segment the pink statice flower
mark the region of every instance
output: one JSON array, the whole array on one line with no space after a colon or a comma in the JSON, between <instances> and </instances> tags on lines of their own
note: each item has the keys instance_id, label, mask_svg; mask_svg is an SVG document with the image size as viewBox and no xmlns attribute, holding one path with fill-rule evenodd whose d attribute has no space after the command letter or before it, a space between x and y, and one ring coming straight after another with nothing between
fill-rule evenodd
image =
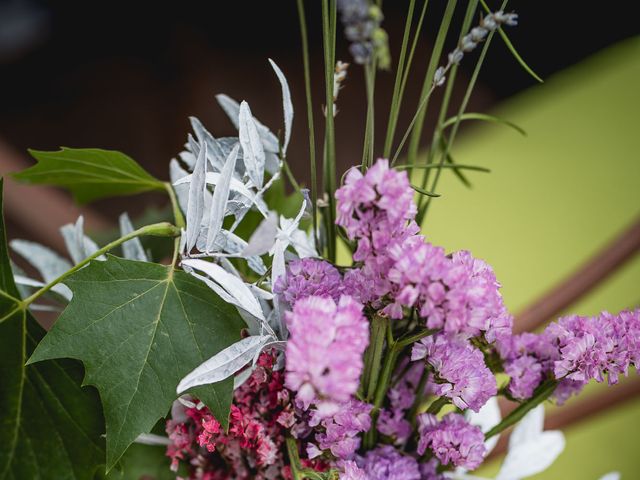
<instances>
[{"instance_id":1,"label":"pink statice flower","mask_svg":"<svg viewBox=\"0 0 640 480\"><path fill-rule=\"evenodd\" d=\"M285 276L278 279L274 287L274 292L282 296L287 303L293 306L299 300L313 295L332 298L336 303L339 299L342 291L342 278L338 270L328 262L322 260L310 258L304 258L289 262Z\"/></svg>"},{"instance_id":2,"label":"pink statice flower","mask_svg":"<svg viewBox=\"0 0 640 480\"><path fill-rule=\"evenodd\" d=\"M482 352L473 346L466 340L462 338L445 334L440 334L427 337L414 344L411 355L413 361L425 359L435 372L433 388L436 395L450 398L455 405L462 409L470 408L476 412L486 403L488 399L497 394L497 384L494 376L485 364Z\"/></svg>"},{"instance_id":3,"label":"pink statice flower","mask_svg":"<svg viewBox=\"0 0 640 480\"><path fill-rule=\"evenodd\" d=\"M365 471L358 466L355 461L351 460L348 461L340 462L339 467L339 480L368 480Z\"/></svg>"},{"instance_id":4,"label":"pink statice flower","mask_svg":"<svg viewBox=\"0 0 640 480\"><path fill-rule=\"evenodd\" d=\"M423 455L429 449L442 465L450 465L471 470L475 469L482 463L486 450L484 444L484 435L479 428L468 423L463 416L456 413L449 413L440 420L434 415L425 413L418 416L419 441L417 451L419 455Z\"/></svg>"},{"instance_id":5,"label":"pink statice flower","mask_svg":"<svg viewBox=\"0 0 640 480\"><path fill-rule=\"evenodd\" d=\"M609 384L617 383L619 375L627 375L629 368L636 365L640 356L640 309L635 311L624 311L615 316L605 311L596 317L567 316L546 327L545 334L560 353L553 366L553 371L556 378L562 378L585 383L592 379L602 383L606 374Z\"/></svg>"},{"instance_id":6,"label":"pink statice flower","mask_svg":"<svg viewBox=\"0 0 640 480\"><path fill-rule=\"evenodd\" d=\"M303 409L308 409L313 403L319 415L330 416L335 413L341 404L349 401L358 388L363 366L362 356L369 342L369 324L362 312L362 306L349 296L342 296L337 304L331 297L310 296L295 303L292 311L286 313L286 320L290 335L286 349L286 386L296 393L296 399Z\"/></svg>"},{"instance_id":7,"label":"pink statice flower","mask_svg":"<svg viewBox=\"0 0 640 480\"><path fill-rule=\"evenodd\" d=\"M397 244L390 250L390 255L394 262L388 276L393 286L391 295L394 301L385 310L392 318L401 318L403 314L403 306L417 308L421 317L425 318L427 327L442 329L446 332L469 337L483 335L487 342L494 343L497 339L511 334L512 318L505 307L499 290L500 286L491 267L483 261L475 258L467 251L456 252L450 259L442 248L423 241L421 237L415 236L401 244Z\"/></svg>"},{"instance_id":8,"label":"pink statice flower","mask_svg":"<svg viewBox=\"0 0 640 480\"><path fill-rule=\"evenodd\" d=\"M413 220L417 211L413 199L414 193L410 185L406 172L399 172L389 168L388 160L380 159L363 175L356 167L350 170L342 187L336 191L337 207L337 224L344 228L349 238L357 241L357 248L352 258L359 266L349 281L354 291L366 294L356 296L367 303L375 302L388 293L390 286L387 274L394 261L388 255L395 244L402 243L419 232L419 228ZM367 289L358 287L368 285Z\"/></svg>"},{"instance_id":9,"label":"pink statice flower","mask_svg":"<svg viewBox=\"0 0 640 480\"><path fill-rule=\"evenodd\" d=\"M395 381L387 393L387 398L388 406L381 409L377 421L377 428L380 433L393 439L396 444L404 444L410 437L412 433L412 428L410 423L407 418L407 413L413 405L415 400L421 377L424 371L425 367L424 363L419 362L415 362L408 366L406 361L399 364ZM421 395L426 392L428 386L424 385Z\"/></svg>"},{"instance_id":10,"label":"pink statice flower","mask_svg":"<svg viewBox=\"0 0 640 480\"><path fill-rule=\"evenodd\" d=\"M422 478L420 467L415 458L406 454L402 453L392 446L386 445L369 451L357 462L364 471L368 480L421 480Z\"/></svg>"},{"instance_id":11,"label":"pink statice flower","mask_svg":"<svg viewBox=\"0 0 640 480\"><path fill-rule=\"evenodd\" d=\"M366 248L375 246L377 237L390 235L406 226L407 222L415 217L417 209L413 200L414 193L410 185L407 173L394 170L389 168L388 159L379 159L364 175L355 167L348 172L343 186L336 191L337 207L337 224L343 227L350 239L355 240L365 239L370 243Z\"/></svg>"},{"instance_id":12,"label":"pink statice flower","mask_svg":"<svg viewBox=\"0 0 640 480\"><path fill-rule=\"evenodd\" d=\"M312 413L310 425L323 427L315 436L316 443L307 448L316 454L309 454L310 458L327 451L337 458L343 460L351 460L361 445L361 434L371 429L371 415L372 405L354 399L340 405L336 413L331 416L321 415L316 412Z\"/></svg>"}]
</instances>

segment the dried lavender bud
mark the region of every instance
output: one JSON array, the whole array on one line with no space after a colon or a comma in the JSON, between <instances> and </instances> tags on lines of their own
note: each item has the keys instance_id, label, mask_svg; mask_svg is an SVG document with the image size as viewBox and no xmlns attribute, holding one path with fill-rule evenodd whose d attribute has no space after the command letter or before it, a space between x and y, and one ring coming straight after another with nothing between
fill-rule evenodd
<instances>
[{"instance_id":1,"label":"dried lavender bud","mask_svg":"<svg viewBox=\"0 0 640 480\"><path fill-rule=\"evenodd\" d=\"M369 64L375 55L381 69L388 68L390 62L387 35L380 25L384 17L379 7L370 5L367 0L338 0L338 8L340 12L345 36L351 43L349 49L356 63L363 65Z\"/></svg>"},{"instance_id":2,"label":"dried lavender bud","mask_svg":"<svg viewBox=\"0 0 640 480\"><path fill-rule=\"evenodd\" d=\"M437 86L441 86L444 82L446 80L444 67L439 67L436 71L434 77L434 84Z\"/></svg>"}]
</instances>

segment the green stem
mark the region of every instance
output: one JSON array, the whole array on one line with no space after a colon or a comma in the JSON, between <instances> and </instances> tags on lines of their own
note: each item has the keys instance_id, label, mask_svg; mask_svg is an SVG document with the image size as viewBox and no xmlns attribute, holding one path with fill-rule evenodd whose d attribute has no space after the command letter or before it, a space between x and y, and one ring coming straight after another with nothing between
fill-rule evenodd
<instances>
[{"instance_id":1,"label":"green stem","mask_svg":"<svg viewBox=\"0 0 640 480\"><path fill-rule=\"evenodd\" d=\"M311 175L311 197L312 201L313 233L316 247L320 244L317 230L318 226L318 215L317 204L318 200L317 183L315 133L313 115L313 105L311 89L311 80L309 54L308 37L306 25L306 19L303 0L296 0L300 26L302 49L304 73L307 116L309 143L309 155Z\"/></svg>"},{"instance_id":2,"label":"green stem","mask_svg":"<svg viewBox=\"0 0 640 480\"><path fill-rule=\"evenodd\" d=\"M283 171L284 169L286 176L287 174L287 178L296 192L301 195L301 188L294 176L287 161L285 159L283 162Z\"/></svg>"},{"instance_id":3,"label":"green stem","mask_svg":"<svg viewBox=\"0 0 640 480\"><path fill-rule=\"evenodd\" d=\"M443 407L449 403L449 399L446 397L440 397L431 403L431 404L428 408L426 412L426 413L430 414L437 415Z\"/></svg>"},{"instance_id":4,"label":"green stem","mask_svg":"<svg viewBox=\"0 0 640 480\"><path fill-rule=\"evenodd\" d=\"M142 235L149 235L165 237L174 237L179 236L181 232L179 228L167 222L162 222L145 226L111 242L80 262L69 270L59 276L27 298L22 300L20 308L24 308L30 304L52 288L80 269L87 265L90 261L94 259L127 241Z\"/></svg>"},{"instance_id":5,"label":"green stem","mask_svg":"<svg viewBox=\"0 0 640 480\"><path fill-rule=\"evenodd\" d=\"M415 426L415 422L417 414L423 399L423 395L425 387L429 377L430 372L428 368L425 366L420 378L417 388L416 388L414 401L408 414L408 419L412 426Z\"/></svg>"},{"instance_id":6,"label":"green stem","mask_svg":"<svg viewBox=\"0 0 640 480\"><path fill-rule=\"evenodd\" d=\"M362 171L364 171L373 164L375 133L375 112L374 101L375 85L376 65L375 67L375 61L371 64L365 65L365 83L367 99L367 105L366 122L362 161Z\"/></svg>"},{"instance_id":7,"label":"green stem","mask_svg":"<svg viewBox=\"0 0 640 480\"><path fill-rule=\"evenodd\" d=\"M458 69L458 64L452 66L446 82L446 87L440 110L436 127L429 152L427 163L432 163L438 148L443 129L443 125L446 120ZM471 0L468 4L459 37L459 41L467 34L473 19L474 14L477 8L478 0ZM418 201L418 214L416 218L417 223L421 226L424 218L425 211L422 207L423 205L424 197L420 197ZM429 178L431 170L427 170L422 180L422 188L427 188ZM438 168L437 172L441 171Z\"/></svg>"},{"instance_id":8,"label":"green stem","mask_svg":"<svg viewBox=\"0 0 640 480\"><path fill-rule=\"evenodd\" d=\"M291 470L293 480L300 480L304 478L302 474L297 442L293 437L287 436L286 439L287 452L288 452Z\"/></svg>"},{"instance_id":9,"label":"green stem","mask_svg":"<svg viewBox=\"0 0 640 480\"><path fill-rule=\"evenodd\" d=\"M417 156L428 105L428 99L433 82L434 75L440 59L443 49L445 40L451 23L457 0L448 0L447 6L445 10L433 48L423 83L420 99L421 108L416 115L416 121L410 126L411 134L411 139L408 152L408 163L412 165L417 163Z\"/></svg>"},{"instance_id":10,"label":"green stem","mask_svg":"<svg viewBox=\"0 0 640 480\"><path fill-rule=\"evenodd\" d=\"M477 62L461 103L448 140L444 145L440 159L439 166L442 167L448 156L452 145L455 139L464 113L467 107L489 47L495 32L491 31L487 37ZM427 199L423 209L418 215L419 224L421 226L431 203L431 198ZM437 168L435 176L430 191L435 192L441 173L441 168ZM505 8L508 0L504 0L501 7L501 11ZM441 129L445 128L446 120L440 126Z\"/></svg>"},{"instance_id":11,"label":"green stem","mask_svg":"<svg viewBox=\"0 0 640 480\"><path fill-rule=\"evenodd\" d=\"M416 342L425 337L430 336L440 331L440 329L425 329L406 337L402 338L398 340L397 344L397 348L401 350L402 349Z\"/></svg>"},{"instance_id":12,"label":"green stem","mask_svg":"<svg viewBox=\"0 0 640 480\"><path fill-rule=\"evenodd\" d=\"M397 123L401 100L400 95L401 88L405 67L405 58L411 29L411 25L415 8L415 0L410 0L407 14L405 22L405 27L402 42L394 84L388 122L383 154L384 159L389 157Z\"/></svg>"},{"instance_id":13,"label":"green stem","mask_svg":"<svg viewBox=\"0 0 640 480\"><path fill-rule=\"evenodd\" d=\"M400 353L402 349L398 348L396 342L388 347L381 374L376 387L372 412L371 411L372 421L372 426L370 430L365 433L364 440L365 449L369 449L375 447L377 436L376 423L380 409L384 401L390 381Z\"/></svg>"},{"instance_id":14,"label":"green stem","mask_svg":"<svg viewBox=\"0 0 640 480\"><path fill-rule=\"evenodd\" d=\"M322 14L325 80L326 123L323 162L323 176L324 190L328 196L328 204L325 223L327 238L328 259L335 264L336 254L335 209L336 172L335 157L335 134L333 110L333 101L334 97L333 86L333 75L335 67L336 5L336 0L322 0Z\"/></svg>"},{"instance_id":15,"label":"green stem","mask_svg":"<svg viewBox=\"0 0 640 480\"><path fill-rule=\"evenodd\" d=\"M183 229L186 225L184 217L182 213L173 187L169 182L165 182L164 185L167 192L169 196L171 202L174 218L175 226L179 229Z\"/></svg>"},{"instance_id":16,"label":"green stem","mask_svg":"<svg viewBox=\"0 0 640 480\"><path fill-rule=\"evenodd\" d=\"M377 315L372 318L371 326L370 341L369 346L365 352L364 363L364 367L362 381L364 397L368 400L370 400L375 391L380 371L382 356L384 349L385 335L389 322L388 318Z\"/></svg>"},{"instance_id":17,"label":"green stem","mask_svg":"<svg viewBox=\"0 0 640 480\"><path fill-rule=\"evenodd\" d=\"M542 383L534 392L533 396L525 402L521 404L499 423L485 434L485 440L495 435L500 433L506 429L519 421L531 410L540 404L552 395L559 382L553 378Z\"/></svg>"}]
</instances>

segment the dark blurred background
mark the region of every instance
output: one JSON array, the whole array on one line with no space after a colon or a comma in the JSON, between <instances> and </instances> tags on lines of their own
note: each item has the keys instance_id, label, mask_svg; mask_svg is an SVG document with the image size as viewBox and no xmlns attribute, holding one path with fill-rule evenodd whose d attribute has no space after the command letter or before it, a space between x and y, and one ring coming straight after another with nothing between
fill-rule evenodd
<instances>
[{"instance_id":1,"label":"dark blurred background","mask_svg":"<svg viewBox=\"0 0 640 480\"><path fill-rule=\"evenodd\" d=\"M166 180L169 160L181 150L189 128L188 116L197 115L215 136L233 134L233 128L216 104L213 95L220 92L249 102L256 117L276 131L282 123L280 89L267 61L268 56L276 61L288 77L297 114L289 155L294 174L304 182L308 177L305 108L298 20L294 1L266 2L233 1L227 2L92 2L1 0L0 11L0 174L29 166L28 148L48 150L61 146L113 148L129 154L154 175ZM517 49L538 74L544 78L623 38L639 33L635 16L595 2L581 2L579 12L574 2L517 2L508 5L520 15L520 26L509 29L509 35ZM55 231L60 224L71 221L78 212L65 195L50 189L20 187L10 182L7 188L9 235L31 238L60 247ZM536 83L522 69L497 37L486 61L469 110L480 111ZM341 168L358 162L362 141L365 99L362 70L353 64L338 102L337 143ZM407 92L399 132L403 130L414 112L429 52L446 1L431 0ZM124 208L137 215L148 205L164 205L163 197L141 196L99 202L84 210L89 230L102 228ZM307 1L316 120L320 123L323 88L320 1ZM400 45L408 1L385 1L383 7L394 61ZM381 72L376 89L379 128L384 125L394 72ZM459 2L448 46L454 45L466 2ZM351 61L340 34L338 60ZM475 62L469 58L461 65L461 78L467 77ZM456 95L462 95L466 83L461 81ZM385 131L378 128L377 139L381 140Z\"/></svg>"}]
</instances>

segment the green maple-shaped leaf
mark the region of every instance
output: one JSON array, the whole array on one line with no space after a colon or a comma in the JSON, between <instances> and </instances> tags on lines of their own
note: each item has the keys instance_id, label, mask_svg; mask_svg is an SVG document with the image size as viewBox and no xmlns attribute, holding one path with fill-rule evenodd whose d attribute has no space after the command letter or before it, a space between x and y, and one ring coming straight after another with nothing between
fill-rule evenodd
<instances>
[{"instance_id":1,"label":"green maple-shaped leaf","mask_svg":"<svg viewBox=\"0 0 640 480\"><path fill-rule=\"evenodd\" d=\"M4 222L0 214L0 480L40 479L45 480L91 480L104 462L104 422L97 392L92 388L81 388L82 368L79 362L70 360L45 362L39 365L25 366L26 360L33 351L44 332L22 304L14 282L7 252ZM0 211L2 207L2 183L0 179Z\"/></svg>"},{"instance_id":2,"label":"green maple-shaped leaf","mask_svg":"<svg viewBox=\"0 0 640 480\"><path fill-rule=\"evenodd\" d=\"M30 150L31 155L38 160L37 164L21 172L14 174L15 178L26 183L62 186L70 190L78 202L84 203L107 196L134 194L152 190L165 190L165 183L153 177L131 158L121 152L98 149L76 149L63 147L58 151L42 151Z\"/></svg>"},{"instance_id":3,"label":"green maple-shaped leaf","mask_svg":"<svg viewBox=\"0 0 640 480\"><path fill-rule=\"evenodd\" d=\"M165 416L176 397L176 386L183 377L202 362L238 340L244 324L235 308L223 301L203 283L191 276L170 266L126 260L109 255L106 262L93 262L64 281L73 290L73 299L30 358L29 363L55 358L66 357L82 360L86 369L85 383L97 386L102 401L106 423L107 469L111 468L139 434L149 432L158 419ZM232 397L233 381L229 379L223 382L199 387L193 391L212 411L220 422L226 426Z\"/></svg>"}]
</instances>

